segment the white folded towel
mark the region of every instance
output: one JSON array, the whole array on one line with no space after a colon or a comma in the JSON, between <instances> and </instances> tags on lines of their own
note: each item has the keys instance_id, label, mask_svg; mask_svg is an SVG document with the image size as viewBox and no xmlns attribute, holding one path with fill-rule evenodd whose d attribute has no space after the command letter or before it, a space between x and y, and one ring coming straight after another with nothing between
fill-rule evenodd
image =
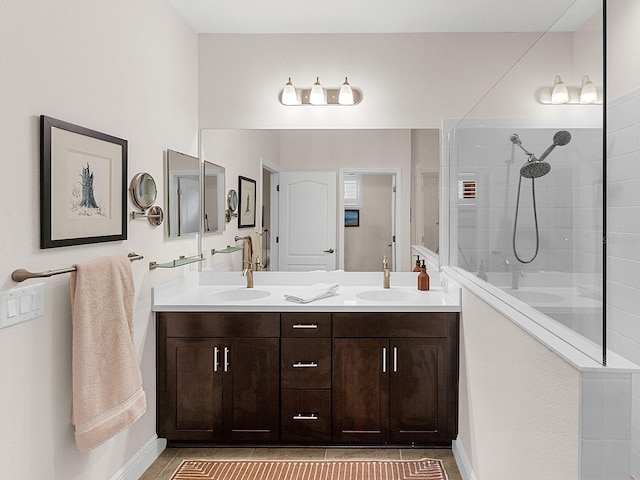
<instances>
[{"instance_id":1,"label":"white folded towel","mask_svg":"<svg viewBox=\"0 0 640 480\"><path fill-rule=\"evenodd\" d=\"M293 292L285 295L284 296L287 301L298 303L308 303L328 296L335 295L339 286L338 283L327 284L325 283L317 283L307 287L300 287Z\"/></svg>"}]
</instances>

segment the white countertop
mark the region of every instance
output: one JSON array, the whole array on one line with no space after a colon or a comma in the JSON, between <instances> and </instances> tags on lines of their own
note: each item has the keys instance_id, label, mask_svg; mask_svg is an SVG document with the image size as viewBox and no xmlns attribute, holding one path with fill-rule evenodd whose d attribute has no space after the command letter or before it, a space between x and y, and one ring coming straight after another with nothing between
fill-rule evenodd
<instances>
[{"instance_id":1,"label":"white countertop","mask_svg":"<svg viewBox=\"0 0 640 480\"><path fill-rule=\"evenodd\" d=\"M189 275L153 288L152 310L157 312L166 311L211 312L217 311L332 312L455 312L461 311L460 291L458 287L445 285L443 290L440 273L431 274L431 290L422 292L417 290L417 272L393 272L391 276L391 289L382 289L383 272L254 272L254 287L252 292L246 292L246 279L238 272L223 272L203 271ZM287 301L284 296L317 283L339 283L337 294L304 304ZM228 297L254 295L261 298L238 300L222 300ZM375 301L358 298L364 293L374 297L387 297L387 300Z\"/></svg>"}]
</instances>

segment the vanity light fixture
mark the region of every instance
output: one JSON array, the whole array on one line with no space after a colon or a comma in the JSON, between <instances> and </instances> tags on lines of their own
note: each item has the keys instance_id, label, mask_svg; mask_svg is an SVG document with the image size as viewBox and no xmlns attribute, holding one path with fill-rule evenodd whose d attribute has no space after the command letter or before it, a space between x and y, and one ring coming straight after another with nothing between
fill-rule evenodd
<instances>
[{"instance_id":1,"label":"vanity light fixture","mask_svg":"<svg viewBox=\"0 0 640 480\"><path fill-rule=\"evenodd\" d=\"M554 81L554 85L551 92L551 103L556 104L563 104L569 102L569 94L568 90L566 86L562 81L560 76L556 76Z\"/></svg>"},{"instance_id":2,"label":"vanity light fixture","mask_svg":"<svg viewBox=\"0 0 640 480\"><path fill-rule=\"evenodd\" d=\"M537 98L540 103L548 105L601 105L602 102L599 97L597 88L586 74L582 80L582 84L580 87L568 86L563 82L560 76L555 76L553 87L544 87L540 89L537 94Z\"/></svg>"},{"instance_id":3,"label":"vanity light fixture","mask_svg":"<svg viewBox=\"0 0 640 480\"><path fill-rule=\"evenodd\" d=\"M583 78L582 86L580 92L580 104L592 104L598 101L598 96L596 87L586 74Z\"/></svg>"},{"instance_id":4,"label":"vanity light fixture","mask_svg":"<svg viewBox=\"0 0 640 480\"><path fill-rule=\"evenodd\" d=\"M325 88L321 85L318 76L312 87L308 88L300 88L294 87L290 77L281 92L279 100L282 105L289 106L297 106L301 105L306 106L319 106L330 105L349 106L359 104L362 98L362 94L360 90L351 86L346 76L344 83L338 88Z\"/></svg>"}]
</instances>

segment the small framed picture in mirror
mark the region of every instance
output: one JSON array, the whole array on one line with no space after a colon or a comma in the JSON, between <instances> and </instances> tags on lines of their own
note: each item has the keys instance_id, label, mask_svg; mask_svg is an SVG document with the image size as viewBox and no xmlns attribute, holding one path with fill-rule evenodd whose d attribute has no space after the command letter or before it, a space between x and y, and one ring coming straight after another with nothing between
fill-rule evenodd
<instances>
[{"instance_id":1,"label":"small framed picture in mirror","mask_svg":"<svg viewBox=\"0 0 640 480\"><path fill-rule=\"evenodd\" d=\"M344 214L344 227L359 227L359 209L345 209Z\"/></svg>"},{"instance_id":2,"label":"small framed picture in mirror","mask_svg":"<svg viewBox=\"0 0 640 480\"><path fill-rule=\"evenodd\" d=\"M239 175L239 200L238 223L238 228L247 227L255 227L256 219L256 181Z\"/></svg>"}]
</instances>

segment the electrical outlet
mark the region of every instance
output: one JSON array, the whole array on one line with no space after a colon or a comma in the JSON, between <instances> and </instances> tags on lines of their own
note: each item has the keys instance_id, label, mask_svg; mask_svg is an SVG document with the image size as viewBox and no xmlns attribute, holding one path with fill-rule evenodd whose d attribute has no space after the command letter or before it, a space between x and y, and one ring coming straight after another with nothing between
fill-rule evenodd
<instances>
[{"instance_id":1,"label":"electrical outlet","mask_svg":"<svg viewBox=\"0 0 640 480\"><path fill-rule=\"evenodd\" d=\"M0 329L43 316L45 313L45 292L44 283L40 283L35 285L13 289L4 292L0 292Z\"/></svg>"}]
</instances>

